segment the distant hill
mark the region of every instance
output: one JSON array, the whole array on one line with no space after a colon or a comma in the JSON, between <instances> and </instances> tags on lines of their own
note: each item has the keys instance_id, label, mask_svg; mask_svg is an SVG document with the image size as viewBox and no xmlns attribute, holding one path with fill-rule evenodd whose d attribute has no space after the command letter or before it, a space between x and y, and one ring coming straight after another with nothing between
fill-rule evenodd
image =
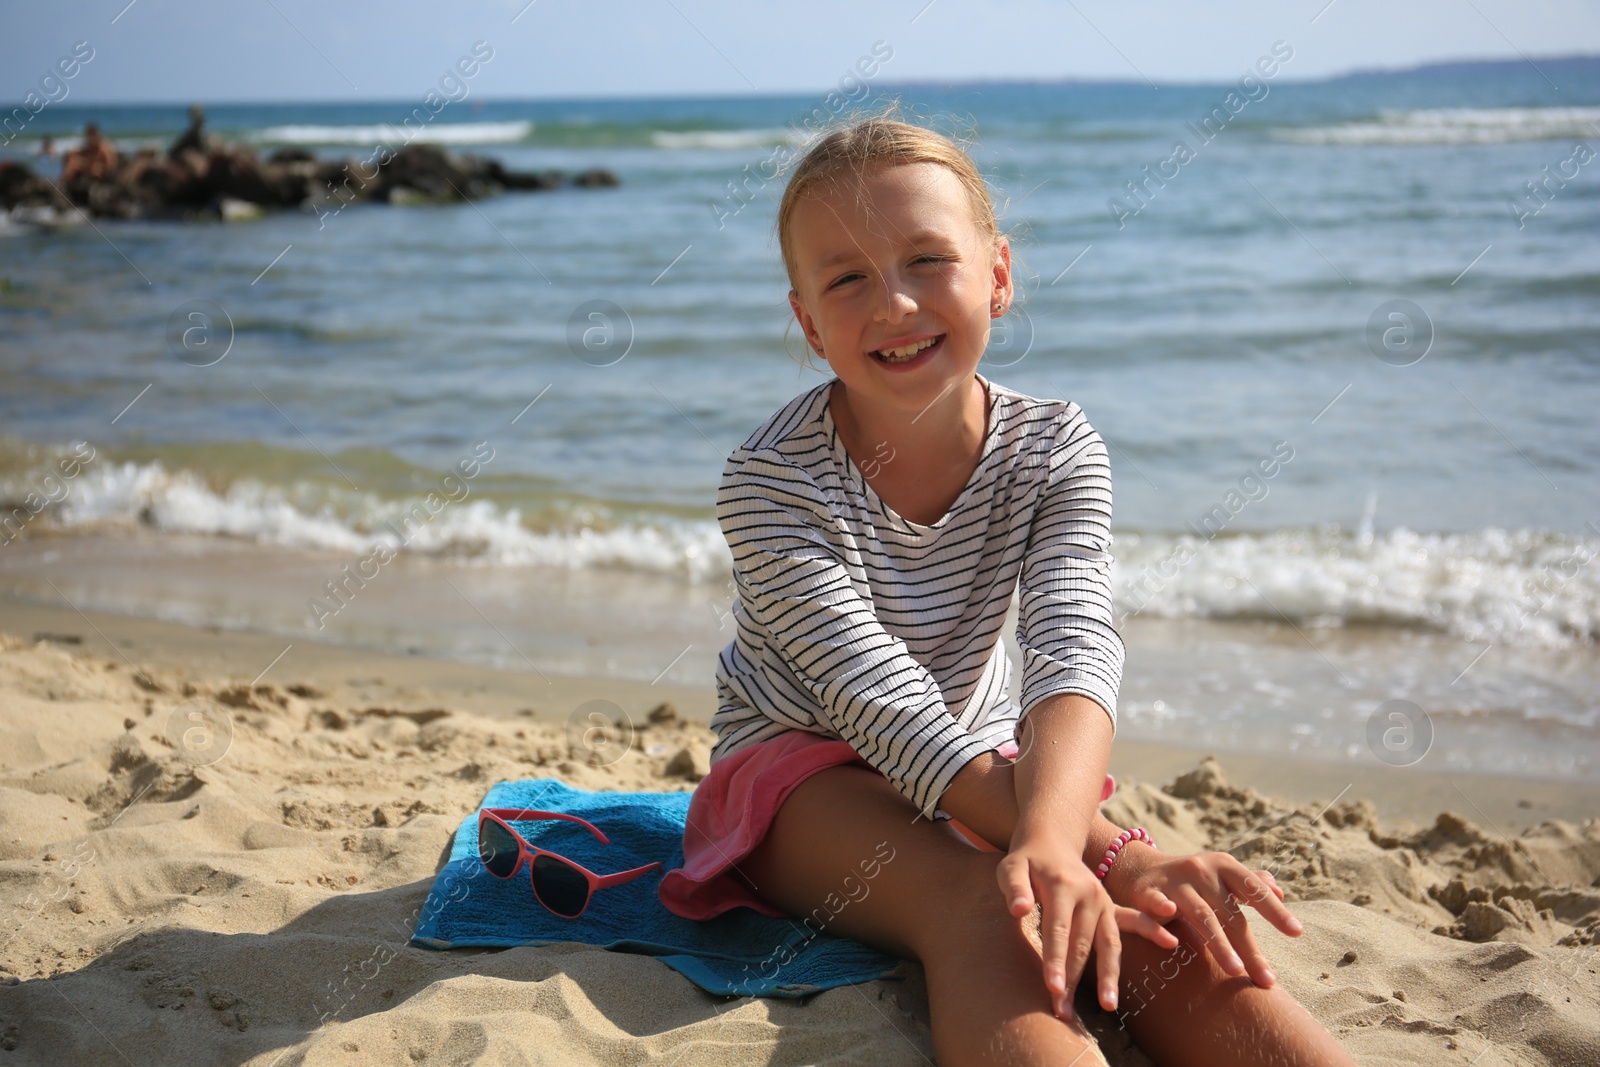
<instances>
[{"instance_id":1,"label":"distant hill","mask_svg":"<svg viewBox=\"0 0 1600 1067\"><path fill-rule=\"evenodd\" d=\"M1425 76L1455 77L1477 75L1494 75L1525 66L1530 62L1553 77L1557 72L1600 75L1600 55L1574 55L1557 57L1532 57L1528 60L1461 60L1438 62L1403 68L1362 68L1318 81L1329 82L1379 78Z\"/></svg>"},{"instance_id":2,"label":"distant hill","mask_svg":"<svg viewBox=\"0 0 1600 1067\"><path fill-rule=\"evenodd\" d=\"M1295 79L1288 75L1283 79L1304 85L1387 79L1450 78L1504 74L1528 66L1530 61L1552 79L1561 74L1600 77L1600 55L1573 55L1503 60L1451 60L1400 68L1361 68L1340 74L1310 79ZM882 83L881 89L934 87L943 88L1021 87L1090 86L1146 86L1146 82L1137 78L1032 78L951 80L913 79ZM1162 81L1158 85L1177 86L1195 86L1220 84L1233 79L1218 79L1214 81Z\"/></svg>"}]
</instances>

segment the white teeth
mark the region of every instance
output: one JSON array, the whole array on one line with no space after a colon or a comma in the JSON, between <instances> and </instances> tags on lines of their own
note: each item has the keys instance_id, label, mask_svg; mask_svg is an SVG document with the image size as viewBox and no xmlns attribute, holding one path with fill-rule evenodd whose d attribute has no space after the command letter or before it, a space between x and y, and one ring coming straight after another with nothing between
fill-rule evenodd
<instances>
[{"instance_id":1,"label":"white teeth","mask_svg":"<svg viewBox=\"0 0 1600 1067\"><path fill-rule=\"evenodd\" d=\"M932 338L910 345L892 349L880 350L875 353L879 358L892 362L902 362L908 360L935 343L938 338Z\"/></svg>"}]
</instances>

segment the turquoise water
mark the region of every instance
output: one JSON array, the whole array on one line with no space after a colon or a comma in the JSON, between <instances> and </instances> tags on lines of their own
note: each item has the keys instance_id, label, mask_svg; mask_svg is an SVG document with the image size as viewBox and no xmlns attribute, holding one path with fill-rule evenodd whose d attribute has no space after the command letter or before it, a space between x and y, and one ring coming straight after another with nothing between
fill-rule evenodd
<instances>
[{"instance_id":1,"label":"turquoise water","mask_svg":"<svg viewBox=\"0 0 1600 1067\"><path fill-rule=\"evenodd\" d=\"M1268 80L1233 114L1225 86L1060 85L904 86L894 90L915 115L970 135L1020 259L1023 297L979 371L1022 392L1076 399L1112 446L1119 607L1130 615L1386 628L1453 640L1457 667L1486 643L1586 654L1600 633L1600 435L1600 160L1578 161L1600 145L1600 63L1571 61L1511 64L1299 83ZM103 223L44 231L12 224L0 243L0 496L21 500L72 442L91 442L97 457L27 535L222 538L284 551L360 557L482 440L494 457L407 552L460 568L618 572L716 590L727 577L726 550L710 516L723 457L780 404L822 379L785 354L786 287L771 226L779 191L767 162L801 144L814 98L466 102L441 112L428 136L519 168L612 168L621 187L498 197L472 205L344 208L224 224ZM262 149L295 144L328 158L366 158L412 105L212 106L211 128ZM26 158L43 132L64 137L92 118L124 147L166 141L184 125L182 107L49 108L0 157ZM214 364L176 354L172 324L200 301L212 311ZM575 344L595 300L611 305L609 341L592 351ZM1269 482L1246 481L1257 460L1288 448L1294 457ZM1415 331L1384 347L1394 300ZM1593 722L1600 698L1572 696L1571 721Z\"/></svg>"}]
</instances>

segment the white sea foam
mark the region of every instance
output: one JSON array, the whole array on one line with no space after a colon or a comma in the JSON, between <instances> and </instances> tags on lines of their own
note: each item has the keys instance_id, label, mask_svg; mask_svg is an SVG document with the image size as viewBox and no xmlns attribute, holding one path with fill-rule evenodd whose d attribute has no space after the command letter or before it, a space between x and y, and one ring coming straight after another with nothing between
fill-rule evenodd
<instances>
[{"instance_id":1,"label":"white sea foam","mask_svg":"<svg viewBox=\"0 0 1600 1067\"><path fill-rule=\"evenodd\" d=\"M243 478L220 492L189 470L169 471L161 463L130 463L92 465L71 483L71 491L46 520L59 528L87 530L108 525L138 525L167 532L238 537L290 548L328 550L365 555L379 543L417 553L482 565L620 568L674 575L696 581L719 580L730 572L731 558L715 522L667 519L600 530L576 523L569 529L539 531L527 528L519 510L470 496L430 513L422 497L388 501L369 494L348 494L336 500L317 487L282 488ZM33 483L22 478L11 485L0 485L0 499L21 500Z\"/></svg>"},{"instance_id":2,"label":"white sea foam","mask_svg":"<svg viewBox=\"0 0 1600 1067\"><path fill-rule=\"evenodd\" d=\"M1572 138L1593 138L1600 119L1600 107L1588 107L1381 110L1376 118L1323 127L1274 129L1276 139L1305 144L1382 145L1484 144Z\"/></svg>"},{"instance_id":3,"label":"white sea foam","mask_svg":"<svg viewBox=\"0 0 1600 1067\"><path fill-rule=\"evenodd\" d=\"M1600 641L1600 539L1529 530L1482 529L1456 533L1289 528L1272 533L1222 535L1209 542L1187 534L1118 532L1112 574L1118 613L1162 616L1292 620L1298 625L1378 624L1435 630L1473 641L1564 647ZM731 573L731 557L715 521L651 516L609 526L577 513L553 529L532 529L519 510L475 494L429 514L422 497L396 500L314 486L281 487L243 478L220 490L192 472L148 462L91 465L72 483L68 497L35 520L75 531L130 524L167 532L236 537L284 547L366 555L378 544L405 545L406 551L477 566L627 569L700 582L723 582ZM24 477L0 486L0 500L20 501L36 480Z\"/></svg>"},{"instance_id":4,"label":"white sea foam","mask_svg":"<svg viewBox=\"0 0 1600 1067\"><path fill-rule=\"evenodd\" d=\"M1367 538L1331 530L1299 528L1270 533L1223 536L1209 542L1187 535L1119 535L1113 572L1118 611L1173 617L1289 619L1299 624L1365 623L1416 627L1446 632L1465 640L1560 647L1600 640L1600 540L1535 531L1486 528L1460 533L1419 533L1399 528Z\"/></svg>"},{"instance_id":5,"label":"white sea foam","mask_svg":"<svg viewBox=\"0 0 1600 1067\"><path fill-rule=\"evenodd\" d=\"M284 490L247 479L236 482L224 493L215 492L205 481L188 470L169 472L161 463L113 465L101 462L91 466L71 484L71 491L53 517L58 526L89 527L111 524L138 524L169 532L236 536L296 548L317 548L352 552L369 548L371 541L327 508L311 514L293 504Z\"/></svg>"},{"instance_id":6,"label":"white sea foam","mask_svg":"<svg viewBox=\"0 0 1600 1067\"><path fill-rule=\"evenodd\" d=\"M786 144L796 146L803 145L812 135L804 131L780 127L759 129L684 131L656 131L651 134L652 144L659 148L674 149L714 149L718 150L756 148Z\"/></svg>"},{"instance_id":7,"label":"white sea foam","mask_svg":"<svg viewBox=\"0 0 1600 1067\"><path fill-rule=\"evenodd\" d=\"M431 123L424 125L401 126L385 123L362 125L326 125L296 124L275 126L251 131L244 138L254 143L317 145L349 145L372 146L382 144L397 146L412 142L443 144L487 144L519 142L531 134L534 128L532 121L513 121L465 123Z\"/></svg>"}]
</instances>

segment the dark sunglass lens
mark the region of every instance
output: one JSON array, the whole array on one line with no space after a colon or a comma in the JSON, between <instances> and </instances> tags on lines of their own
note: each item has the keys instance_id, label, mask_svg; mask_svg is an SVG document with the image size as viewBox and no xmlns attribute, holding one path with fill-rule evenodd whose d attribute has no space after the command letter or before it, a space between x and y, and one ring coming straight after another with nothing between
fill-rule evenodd
<instances>
[{"instance_id":1,"label":"dark sunglass lens","mask_svg":"<svg viewBox=\"0 0 1600 1067\"><path fill-rule=\"evenodd\" d=\"M582 912L587 901L589 890L588 882L580 873L564 862L547 855L539 855L534 859L532 875L534 887L541 901L554 912L566 917L573 917Z\"/></svg>"},{"instance_id":2,"label":"dark sunglass lens","mask_svg":"<svg viewBox=\"0 0 1600 1067\"><path fill-rule=\"evenodd\" d=\"M515 871L519 857L518 841L503 826L486 818L480 825L479 836L479 853L482 861L491 874L503 878L508 877Z\"/></svg>"}]
</instances>

